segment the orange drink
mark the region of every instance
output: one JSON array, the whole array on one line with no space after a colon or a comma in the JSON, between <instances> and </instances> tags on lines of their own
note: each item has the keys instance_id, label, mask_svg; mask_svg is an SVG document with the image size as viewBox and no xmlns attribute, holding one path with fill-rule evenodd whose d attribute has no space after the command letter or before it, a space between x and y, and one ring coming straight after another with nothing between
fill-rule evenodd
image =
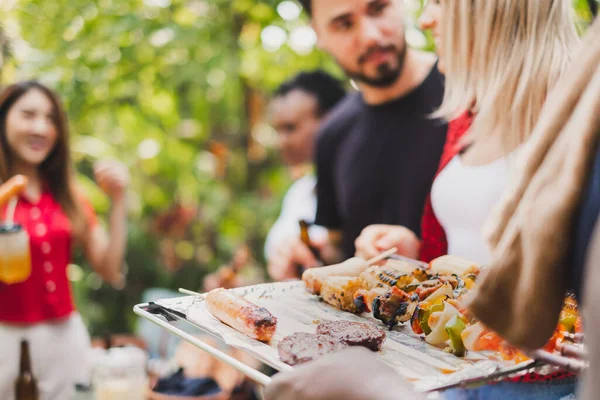
<instances>
[{"instance_id":1,"label":"orange drink","mask_svg":"<svg viewBox=\"0 0 600 400\"><path fill-rule=\"evenodd\" d=\"M29 237L27 233L20 225L10 224L4 224L0 226L0 281L9 284L13 284L22 282L28 279L31 273L31 261L29 241Z\"/></svg>"}]
</instances>

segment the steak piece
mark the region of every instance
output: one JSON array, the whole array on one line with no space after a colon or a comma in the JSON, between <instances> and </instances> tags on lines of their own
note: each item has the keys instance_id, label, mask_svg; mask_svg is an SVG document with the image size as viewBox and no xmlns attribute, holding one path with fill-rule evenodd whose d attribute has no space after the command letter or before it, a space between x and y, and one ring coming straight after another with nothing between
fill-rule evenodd
<instances>
[{"instance_id":1,"label":"steak piece","mask_svg":"<svg viewBox=\"0 0 600 400\"><path fill-rule=\"evenodd\" d=\"M387 334L382 330L368 323L344 321L327 321L319 324L317 328L317 335L329 337L331 340L338 341L350 346L361 346L369 349L372 351L380 351Z\"/></svg>"},{"instance_id":2,"label":"steak piece","mask_svg":"<svg viewBox=\"0 0 600 400\"><path fill-rule=\"evenodd\" d=\"M297 333L286 337L277 345L280 359L287 364L292 366L310 361L327 354L341 350L347 346L341 342L330 337L317 335L308 333Z\"/></svg>"}]
</instances>

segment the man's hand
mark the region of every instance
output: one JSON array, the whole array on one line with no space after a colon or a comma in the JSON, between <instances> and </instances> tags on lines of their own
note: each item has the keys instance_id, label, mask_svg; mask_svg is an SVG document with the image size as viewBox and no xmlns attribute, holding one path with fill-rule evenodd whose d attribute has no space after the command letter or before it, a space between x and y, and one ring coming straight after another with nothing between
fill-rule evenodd
<instances>
[{"instance_id":1,"label":"man's hand","mask_svg":"<svg viewBox=\"0 0 600 400\"><path fill-rule=\"evenodd\" d=\"M281 281L300 278L299 274L298 267L311 268L318 266L319 264L312 252L298 237L291 237L279 245L268 264L268 272L272 279L276 281ZM322 244L312 242L317 247L322 247Z\"/></svg>"},{"instance_id":2,"label":"man's hand","mask_svg":"<svg viewBox=\"0 0 600 400\"><path fill-rule=\"evenodd\" d=\"M419 255L420 242L416 235L410 230L402 226L384 225L371 225L364 229L359 237L355 240L356 252L356 256L368 259L375 257L384 251L394 247L398 249L397 254L410 258L417 259Z\"/></svg>"},{"instance_id":3,"label":"man's hand","mask_svg":"<svg viewBox=\"0 0 600 400\"><path fill-rule=\"evenodd\" d=\"M265 400L374 400L403 399L411 400L424 399L423 395L414 392L410 384L401 377L389 366L376 358L374 354L363 348L354 347L296 368L293 372L277 374L270 385L265 390Z\"/></svg>"}]
</instances>

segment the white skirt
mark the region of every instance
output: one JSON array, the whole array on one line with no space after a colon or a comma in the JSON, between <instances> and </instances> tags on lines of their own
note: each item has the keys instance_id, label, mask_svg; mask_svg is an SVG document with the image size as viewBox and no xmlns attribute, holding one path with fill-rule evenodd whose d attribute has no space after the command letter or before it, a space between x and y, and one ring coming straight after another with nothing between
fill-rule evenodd
<instances>
[{"instance_id":1,"label":"white skirt","mask_svg":"<svg viewBox=\"0 0 600 400\"><path fill-rule=\"evenodd\" d=\"M20 348L20 343L23 338L29 341L32 370L37 381L40 394L40 400L67 400L73 398L75 383L90 383L88 354L91 346L89 334L79 314L74 313L64 321L49 323L45 322L27 326L17 326L0 323L0 400L14 400L15 396L14 390L15 382L19 372Z\"/></svg>"}]
</instances>

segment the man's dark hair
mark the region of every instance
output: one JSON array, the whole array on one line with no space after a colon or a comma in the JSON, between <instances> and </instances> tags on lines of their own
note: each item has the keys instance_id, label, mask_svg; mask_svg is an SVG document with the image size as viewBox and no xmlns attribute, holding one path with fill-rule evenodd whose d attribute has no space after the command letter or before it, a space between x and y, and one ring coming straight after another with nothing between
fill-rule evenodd
<instances>
[{"instance_id":1,"label":"man's dark hair","mask_svg":"<svg viewBox=\"0 0 600 400\"><path fill-rule=\"evenodd\" d=\"M300 90L316 97L318 104L318 115L321 116L328 112L341 100L345 97L346 92L341 82L322 70L317 70L309 72L302 72L282 84L274 93L275 97L285 96L294 90Z\"/></svg>"},{"instance_id":2,"label":"man's dark hair","mask_svg":"<svg viewBox=\"0 0 600 400\"><path fill-rule=\"evenodd\" d=\"M298 0L300 4L301 4L303 8L309 16L312 16L312 0Z\"/></svg>"}]
</instances>

